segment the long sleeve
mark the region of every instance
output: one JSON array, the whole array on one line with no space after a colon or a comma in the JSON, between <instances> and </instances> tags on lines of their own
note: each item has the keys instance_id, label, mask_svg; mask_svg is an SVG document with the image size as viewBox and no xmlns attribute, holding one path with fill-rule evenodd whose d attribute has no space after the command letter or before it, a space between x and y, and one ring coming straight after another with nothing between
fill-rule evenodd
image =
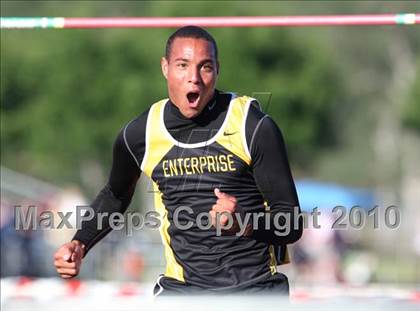
<instances>
[{"instance_id":1,"label":"long sleeve","mask_svg":"<svg viewBox=\"0 0 420 311\"><path fill-rule=\"evenodd\" d=\"M293 243L301 237L303 228L303 224L302 217L297 218L295 214L300 211L298 199L293 179L291 173L284 141L280 130L274 121L267 115L259 113L252 127L252 135L248 135L254 176L256 183L269 207L270 219L270 227L266 229L264 219L259 219L258 230L254 231L254 236L271 244L278 245L283 245ZM280 230L277 228L285 226L286 220L289 224L286 229ZM281 215L275 216L279 213L283 213Z\"/></svg>"},{"instance_id":2,"label":"long sleeve","mask_svg":"<svg viewBox=\"0 0 420 311\"><path fill-rule=\"evenodd\" d=\"M134 159L128 150L123 137L123 131L118 136L114 144L113 151L113 159L111 172L107 183L95 198L90 207L94 210L94 216L91 220L82 222L82 228L77 231L73 239L81 241L86 247L86 253L99 241L109 233L112 229L109 224L108 217L104 217L102 221L102 228L98 230L98 213L109 213L109 215L115 212L124 213L129 205L133 195L137 181L140 176L140 171Z\"/></svg>"},{"instance_id":3,"label":"long sleeve","mask_svg":"<svg viewBox=\"0 0 420 311\"><path fill-rule=\"evenodd\" d=\"M109 217L104 217L101 222L101 229L99 229L98 222L98 213L107 213L109 215L115 212L124 213L127 209L133 196L137 182L140 176L141 172L139 167L144 155L145 147L145 135L148 110L129 123L121 130L116 139L113 148L113 160L108 182L98 194L90 206L94 212L94 217L90 220L83 221L81 228L76 233L72 240L78 240L85 244L86 248L85 254L98 242L108 234L112 229L109 224Z\"/></svg>"}]
</instances>

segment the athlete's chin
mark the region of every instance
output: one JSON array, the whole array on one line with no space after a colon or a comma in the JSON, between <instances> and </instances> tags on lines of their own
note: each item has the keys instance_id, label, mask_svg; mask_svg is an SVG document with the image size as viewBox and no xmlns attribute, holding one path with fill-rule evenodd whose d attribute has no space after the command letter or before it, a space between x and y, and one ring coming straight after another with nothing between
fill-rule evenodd
<instances>
[{"instance_id":1,"label":"athlete's chin","mask_svg":"<svg viewBox=\"0 0 420 311\"><path fill-rule=\"evenodd\" d=\"M182 112L185 117L190 119L195 117L199 115L200 114L204 107L201 105L192 105L188 104L184 109Z\"/></svg>"},{"instance_id":2,"label":"athlete's chin","mask_svg":"<svg viewBox=\"0 0 420 311\"><path fill-rule=\"evenodd\" d=\"M197 108L187 108L183 113L184 116L189 119L193 118L197 116L201 113L201 112L202 111Z\"/></svg>"}]
</instances>

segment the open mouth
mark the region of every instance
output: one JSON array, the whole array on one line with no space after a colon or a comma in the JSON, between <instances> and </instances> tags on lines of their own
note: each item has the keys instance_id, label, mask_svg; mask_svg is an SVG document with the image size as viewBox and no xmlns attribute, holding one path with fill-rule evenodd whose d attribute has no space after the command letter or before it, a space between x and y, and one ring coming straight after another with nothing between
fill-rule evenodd
<instances>
[{"instance_id":1,"label":"open mouth","mask_svg":"<svg viewBox=\"0 0 420 311\"><path fill-rule=\"evenodd\" d=\"M187 97L188 103L189 103L191 107L196 107L198 104L198 100L200 95L199 92L189 92L187 93Z\"/></svg>"}]
</instances>

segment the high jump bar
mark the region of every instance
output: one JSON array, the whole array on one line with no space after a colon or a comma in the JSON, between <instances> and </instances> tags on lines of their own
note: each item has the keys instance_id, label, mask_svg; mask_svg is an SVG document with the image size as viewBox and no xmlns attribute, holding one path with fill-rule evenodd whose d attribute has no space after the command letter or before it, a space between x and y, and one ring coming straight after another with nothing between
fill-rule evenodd
<instances>
[{"instance_id":1,"label":"high jump bar","mask_svg":"<svg viewBox=\"0 0 420 311\"><path fill-rule=\"evenodd\" d=\"M205 27L247 27L316 26L370 25L407 25L420 24L420 13L406 13L402 14L384 14L362 15L337 15L305 16L237 16L215 17L109 17L87 18L42 17L1 17L0 29L59 29L76 28L80 29L93 28L176 28L188 25L193 25Z\"/></svg>"}]
</instances>

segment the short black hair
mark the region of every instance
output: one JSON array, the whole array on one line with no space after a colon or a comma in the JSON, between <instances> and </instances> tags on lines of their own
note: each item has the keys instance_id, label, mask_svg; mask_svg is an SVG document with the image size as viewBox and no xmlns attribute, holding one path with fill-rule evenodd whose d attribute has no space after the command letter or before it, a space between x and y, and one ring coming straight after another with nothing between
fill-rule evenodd
<instances>
[{"instance_id":1,"label":"short black hair","mask_svg":"<svg viewBox=\"0 0 420 311\"><path fill-rule=\"evenodd\" d=\"M185 26L180 28L173 33L168 39L166 45L165 57L168 61L170 55L173 42L176 38L190 38L203 39L213 44L215 55L216 61L218 58L218 51L216 42L212 35L202 28L197 26L189 26Z\"/></svg>"}]
</instances>

